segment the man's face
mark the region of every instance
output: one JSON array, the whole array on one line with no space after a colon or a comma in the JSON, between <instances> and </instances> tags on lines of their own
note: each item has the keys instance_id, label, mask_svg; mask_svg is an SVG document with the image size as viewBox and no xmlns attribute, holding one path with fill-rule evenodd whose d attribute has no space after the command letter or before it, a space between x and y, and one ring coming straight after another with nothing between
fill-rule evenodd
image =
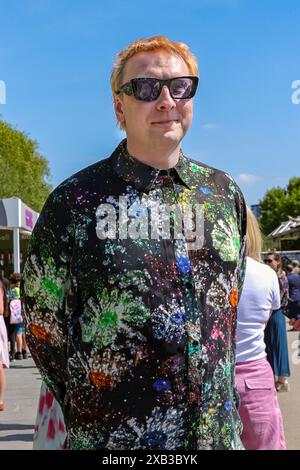
<instances>
[{"instance_id":1,"label":"man's face","mask_svg":"<svg viewBox=\"0 0 300 470\"><path fill-rule=\"evenodd\" d=\"M273 255L269 255L264 259L265 263L269 265L271 268L277 272L279 267L280 262L275 260Z\"/></svg>"},{"instance_id":2,"label":"man's face","mask_svg":"<svg viewBox=\"0 0 300 470\"><path fill-rule=\"evenodd\" d=\"M186 133L191 124L193 115L193 99L180 99L174 100L171 96L168 88L164 86L158 99L150 102L146 102L138 100L133 96L129 96L123 93L115 97L115 110L118 120L126 124L126 132L128 141L133 147L142 148L151 145L151 148L165 149L174 148L178 145ZM140 52L130 58L126 64L122 81L122 85L134 78L147 77L165 79L191 75L187 65L181 58L175 55L171 55L162 50L148 52Z\"/></svg>"}]
</instances>

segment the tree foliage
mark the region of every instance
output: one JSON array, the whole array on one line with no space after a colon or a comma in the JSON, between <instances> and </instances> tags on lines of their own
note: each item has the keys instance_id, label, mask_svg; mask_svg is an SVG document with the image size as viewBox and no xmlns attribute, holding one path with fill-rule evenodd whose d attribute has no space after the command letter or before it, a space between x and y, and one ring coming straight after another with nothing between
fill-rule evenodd
<instances>
[{"instance_id":1,"label":"tree foliage","mask_svg":"<svg viewBox=\"0 0 300 470\"><path fill-rule=\"evenodd\" d=\"M260 223L263 233L266 235L270 234L282 222L287 221L289 216L294 217L300 216L300 177L294 177L290 179L286 188L282 188L278 187L268 190L263 198L260 202Z\"/></svg>"},{"instance_id":2,"label":"tree foliage","mask_svg":"<svg viewBox=\"0 0 300 470\"><path fill-rule=\"evenodd\" d=\"M39 212L51 190L51 185L46 181L50 176L50 172L48 162L45 157L41 156L38 151L39 146L37 142L30 139L25 133L15 129L11 125L0 118L0 198L18 197L32 209Z\"/></svg>"}]
</instances>

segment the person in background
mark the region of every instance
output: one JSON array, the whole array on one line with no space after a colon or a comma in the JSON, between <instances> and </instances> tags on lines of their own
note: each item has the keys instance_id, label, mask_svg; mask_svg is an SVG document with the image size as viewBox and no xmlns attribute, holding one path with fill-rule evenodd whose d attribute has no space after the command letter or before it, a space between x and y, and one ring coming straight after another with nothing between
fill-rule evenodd
<instances>
[{"instance_id":1,"label":"person in background","mask_svg":"<svg viewBox=\"0 0 300 470\"><path fill-rule=\"evenodd\" d=\"M279 407L272 368L267 360L264 339L264 330L272 310L280 309L280 291L276 273L263 264L260 257L262 242L261 233L256 219L251 210L247 207L247 259L245 279L242 293L238 307L237 326L236 373L237 386L240 397L239 413L243 424L243 430L241 438L246 450L285 450L286 448L281 411Z\"/></svg>"},{"instance_id":2,"label":"person in background","mask_svg":"<svg viewBox=\"0 0 300 470\"><path fill-rule=\"evenodd\" d=\"M9 368L8 340L7 336L7 332L5 323L4 318L8 313L8 307L6 291L5 284L2 276L0 273L0 411L4 411L4 401L5 383L5 379L4 368Z\"/></svg>"},{"instance_id":3,"label":"person in background","mask_svg":"<svg viewBox=\"0 0 300 470\"><path fill-rule=\"evenodd\" d=\"M287 277L289 286L289 299L288 304L286 308L286 314L288 318L292 318L300 319L300 275L293 269L292 271L287 273ZM297 331L294 327L291 331Z\"/></svg>"},{"instance_id":4,"label":"person in background","mask_svg":"<svg viewBox=\"0 0 300 470\"><path fill-rule=\"evenodd\" d=\"M292 327L293 328L289 331L298 331L300 332L300 318L292 318L289 323ZM297 260L293 260L291 265L293 273L300 275L299 261ZM299 346L300 344L300 334L299 335ZM299 355L300 357L300 353L299 351ZM300 352L300 349L299 350Z\"/></svg>"},{"instance_id":5,"label":"person in background","mask_svg":"<svg viewBox=\"0 0 300 470\"><path fill-rule=\"evenodd\" d=\"M11 360L17 359L18 360L27 359L27 347L24 330L23 322L21 321L20 323L10 324L9 333L11 350L10 348L10 354ZM9 306L12 300L21 300L20 291L21 273L13 273L10 277L10 289L8 290L8 294ZM17 352L15 352L15 344L17 344Z\"/></svg>"},{"instance_id":6,"label":"person in background","mask_svg":"<svg viewBox=\"0 0 300 470\"><path fill-rule=\"evenodd\" d=\"M287 277L288 279L288 275L293 272L293 266L291 264L287 264L289 265L286 265L285 270ZM293 327L287 331L290 331L288 332L292 331L296 331L294 327Z\"/></svg>"},{"instance_id":7,"label":"person in background","mask_svg":"<svg viewBox=\"0 0 300 470\"><path fill-rule=\"evenodd\" d=\"M298 274L299 276L300 272L300 264L298 260L292 260L292 263L291 264L293 269L293 273Z\"/></svg>"},{"instance_id":8,"label":"person in background","mask_svg":"<svg viewBox=\"0 0 300 470\"><path fill-rule=\"evenodd\" d=\"M288 264L287 266L286 264L285 271L287 275L292 272L293 272L293 266L290 264Z\"/></svg>"},{"instance_id":9,"label":"person in background","mask_svg":"<svg viewBox=\"0 0 300 470\"><path fill-rule=\"evenodd\" d=\"M5 322L8 339L8 343L10 340L9 341L10 335L10 321L9 323L10 318L9 311L8 292L10 288L10 284L8 279L7 278L2 276L2 282L4 285L4 286L6 294L7 309L6 307L7 312L5 316L4 314L4 320ZM10 360L11 362L11 358L9 358Z\"/></svg>"},{"instance_id":10,"label":"person in background","mask_svg":"<svg viewBox=\"0 0 300 470\"><path fill-rule=\"evenodd\" d=\"M289 391L290 387L287 379L290 375L288 348L286 326L286 321L282 310L287 307L289 287L287 278L281 267L281 259L279 253L269 253L265 259L264 262L277 273L279 283L280 291L281 305L279 309L274 309L265 330L265 338L267 357L272 367L276 382L276 391Z\"/></svg>"}]
</instances>

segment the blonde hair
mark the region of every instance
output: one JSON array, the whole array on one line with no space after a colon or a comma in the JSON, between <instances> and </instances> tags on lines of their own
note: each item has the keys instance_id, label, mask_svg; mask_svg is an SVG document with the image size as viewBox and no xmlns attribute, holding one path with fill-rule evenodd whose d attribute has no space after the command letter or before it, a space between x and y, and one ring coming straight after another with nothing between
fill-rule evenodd
<instances>
[{"instance_id":1,"label":"blonde hair","mask_svg":"<svg viewBox=\"0 0 300 470\"><path fill-rule=\"evenodd\" d=\"M140 52L149 52L157 50L162 50L172 55L176 55L182 58L186 64L191 75L195 76L199 76L198 66L196 57L191 52L185 43L173 41L164 36L159 35L148 38L142 38L133 42L119 52L116 56L111 75L110 81L112 90L114 97L121 86L125 67L128 60L136 54ZM123 130L125 129L125 125L123 123L119 123L119 127Z\"/></svg>"},{"instance_id":2,"label":"blonde hair","mask_svg":"<svg viewBox=\"0 0 300 470\"><path fill-rule=\"evenodd\" d=\"M257 220L251 209L247 205L247 236L246 234L247 242L247 255L256 261L261 262L262 240L262 236L260 228Z\"/></svg>"}]
</instances>

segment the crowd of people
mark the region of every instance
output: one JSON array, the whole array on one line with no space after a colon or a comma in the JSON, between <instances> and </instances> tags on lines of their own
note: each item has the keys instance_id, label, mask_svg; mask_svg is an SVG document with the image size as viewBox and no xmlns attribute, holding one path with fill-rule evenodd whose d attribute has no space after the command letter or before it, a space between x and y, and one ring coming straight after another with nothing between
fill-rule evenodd
<instances>
[{"instance_id":1,"label":"crowd of people","mask_svg":"<svg viewBox=\"0 0 300 470\"><path fill-rule=\"evenodd\" d=\"M291 284L282 268L280 254L269 252L262 262L261 254L262 244L261 233L256 219L251 210L247 207L247 256L246 273L242 293L238 307L237 326L236 374L238 391L241 399L239 411L243 424L243 432L241 437L246 450L282 450L286 448L282 417L277 398L277 392L289 391L288 379L290 372L285 313L289 310L291 305L300 300L300 283L295 281ZM300 315L300 302L294 310ZM297 261L293 261L293 265L297 266Z\"/></svg>"},{"instance_id":2,"label":"crowd of people","mask_svg":"<svg viewBox=\"0 0 300 470\"><path fill-rule=\"evenodd\" d=\"M0 411L4 411L4 401L5 379L4 368L9 368L9 363L28 358L28 349L25 336L23 320L22 306L20 290L21 273L13 273L8 280L0 274Z\"/></svg>"}]
</instances>

